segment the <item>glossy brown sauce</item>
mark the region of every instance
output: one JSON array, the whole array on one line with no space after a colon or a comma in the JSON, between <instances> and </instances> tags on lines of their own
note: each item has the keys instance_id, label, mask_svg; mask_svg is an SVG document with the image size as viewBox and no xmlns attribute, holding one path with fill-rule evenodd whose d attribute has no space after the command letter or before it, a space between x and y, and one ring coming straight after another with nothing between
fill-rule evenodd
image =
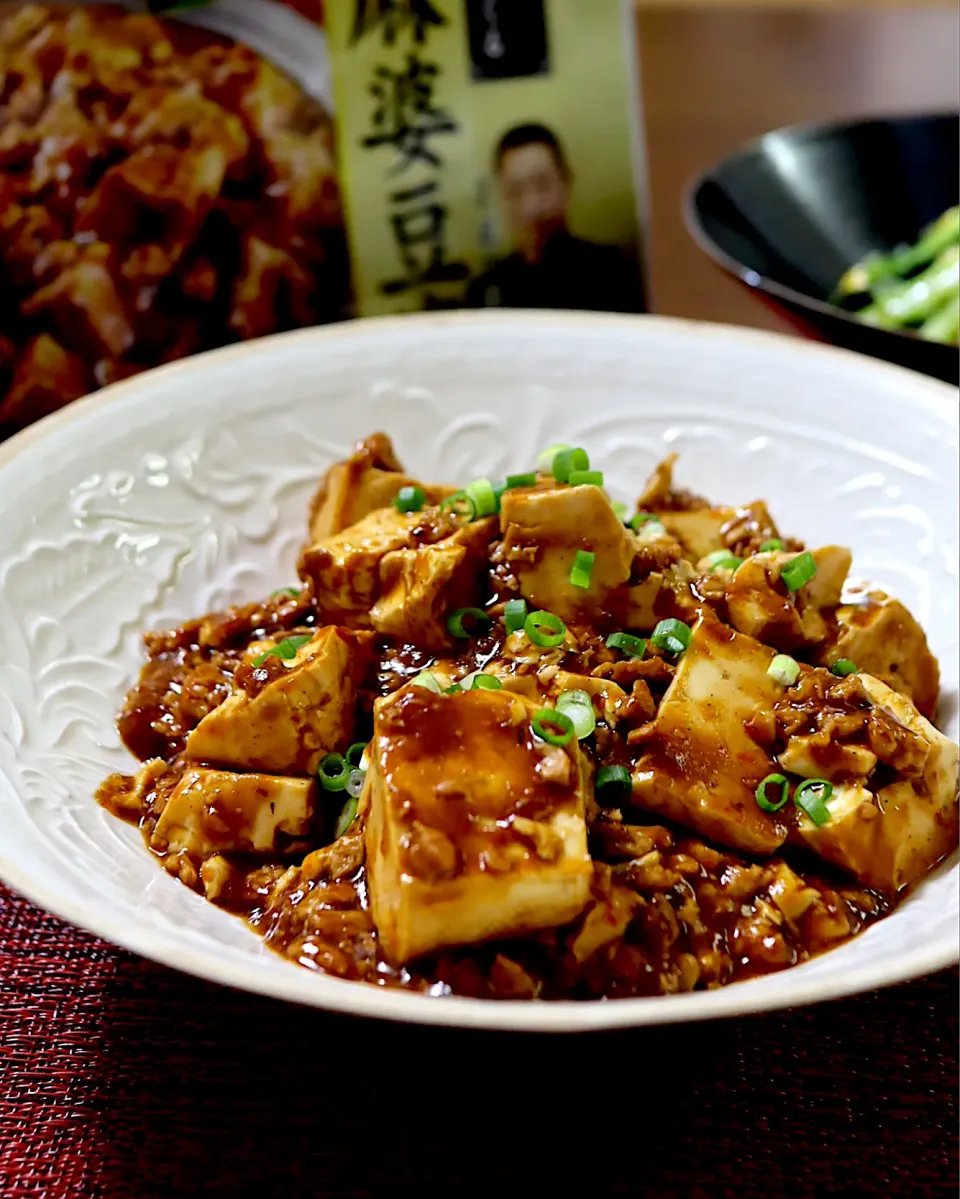
<instances>
[{"instance_id":1,"label":"glossy brown sauce","mask_svg":"<svg viewBox=\"0 0 960 1199\"><path fill-rule=\"evenodd\" d=\"M397 969L382 959L368 906L362 844L358 830L326 846L344 796L322 792L314 842L275 859L234 854L220 858L213 902L245 918L272 948L304 966L379 986L494 998L614 998L713 987L787 967L849 938L890 909L892 900L793 862L802 890L788 917L776 902L781 857L759 861L711 846L630 809L597 809L589 815L590 850L595 862L591 898L584 916L570 926L445 952ZM128 783L108 779L97 798L114 813L139 823L147 840L183 768L180 755L186 733L242 678L244 649L257 640L315 627L316 617L308 592L218 614L147 639L149 659L119 718L124 741L138 757L163 757L167 763L139 802L133 802ZM512 726L508 708L520 701L501 691L502 709L476 703L470 692L448 697L427 691L407 693L388 719L392 742L385 769L396 771L413 816L427 827L454 833L458 847L468 846L463 868L474 868L463 823L469 818L456 802L457 776L448 763L461 759L468 769L517 780L513 789L488 794L483 815L505 827L518 813L534 819L556 809L556 795L532 768L528 725ZM571 630L577 648L554 653L559 668L613 680L623 687L636 709L633 731L642 734L673 674L673 664L660 656L623 660L605 648L603 627ZM457 657L438 658L412 645L379 637L360 700L361 725L376 696L391 694L425 668L442 669L456 680L503 653L502 630L471 640ZM634 764L644 749L642 737L611 730L601 718L584 751L597 763ZM166 857L163 866L202 893L214 870ZM511 752L510 728L517 758L506 772L495 770L484 754ZM511 668L518 676L537 670L537 662L520 659ZM784 725L807 719L801 698ZM431 767L431 750L446 757L443 775ZM498 610L495 566L490 611ZM849 714L840 689L836 705L840 715Z\"/></svg>"}]
</instances>

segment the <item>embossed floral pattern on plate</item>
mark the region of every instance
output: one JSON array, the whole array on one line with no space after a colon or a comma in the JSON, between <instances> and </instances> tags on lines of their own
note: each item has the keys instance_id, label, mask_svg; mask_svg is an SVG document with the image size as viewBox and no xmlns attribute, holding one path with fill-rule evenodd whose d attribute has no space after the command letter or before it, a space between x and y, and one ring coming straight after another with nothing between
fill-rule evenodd
<instances>
[{"instance_id":1,"label":"embossed floral pattern on plate","mask_svg":"<svg viewBox=\"0 0 960 1199\"><path fill-rule=\"evenodd\" d=\"M677 449L680 480L726 502L767 497L782 526L812 543L838 541L854 547L854 572L899 594L923 622L944 670L943 726L956 738L958 725L957 396L953 389L863 358L777 337L652 318L484 313L365 322L287 335L190 359L107 390L0 448L0 662L0 876L50 910L149 957L219 981L319 1006L399 1019L481 1026L560 1030L656 1023L779 1007L885 984L945 964L956 957L959 872L955 861L941 868L891 917L848 945L794 970L713 993L602 1004L502 1005L385 992L310 974L269 953L256 936L158 870L134 831L108 816L90 797L105 773L132 766L114 731L113 714L140 665L140 631L264 593L292 574L309 496L321 472L357 438L379 427L392 433L404 462L424 478L451 479L525 469L542 446L560 440L589 446L617 497L632 500L657 457Z\"/></svg>"}]
</instances>

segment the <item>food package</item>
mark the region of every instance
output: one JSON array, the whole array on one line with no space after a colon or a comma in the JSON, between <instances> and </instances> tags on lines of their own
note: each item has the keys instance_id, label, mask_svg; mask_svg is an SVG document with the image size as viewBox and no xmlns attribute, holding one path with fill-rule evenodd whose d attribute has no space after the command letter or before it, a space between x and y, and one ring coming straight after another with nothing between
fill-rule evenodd
<instances>
[{"instance_id":1,"label":"food package","mask_svg":"<svg viewBox=\"0 0 960 1199\"><path fill-rule=\"evenodd\" d=\"M0 439L95 389L199 351L299 327L379 313L466 306L570 307L635 311L644 307L639 250L643 192L632 28L627 0L475 0L156 0L152 3L0 3Z\"/></svg>"}]
</instances>

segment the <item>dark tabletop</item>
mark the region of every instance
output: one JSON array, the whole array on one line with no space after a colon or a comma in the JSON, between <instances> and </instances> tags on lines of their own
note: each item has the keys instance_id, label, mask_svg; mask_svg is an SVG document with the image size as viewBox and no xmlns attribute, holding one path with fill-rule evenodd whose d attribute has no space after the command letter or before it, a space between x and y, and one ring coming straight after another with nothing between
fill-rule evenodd
<instances>
[{"instance_id":1,"label":"dark tabletop","mask_svg":"<svg viewBox=\"0 0 960 1199\"><path fill-rule=\"evenodd\" d=\"M709 1024L563 1038L463 1032L360 1021L244 995L171 972L78 933L0 888L0 1196L4 1199L60 1198L163 1199L168 1196L350 1197L390 1195L579 1196L623 1195L760 1197L841 1195L934 1196L957 1194L958 979L955 971L855 999L777 1014Z\"/></svg>"}]
</instances>

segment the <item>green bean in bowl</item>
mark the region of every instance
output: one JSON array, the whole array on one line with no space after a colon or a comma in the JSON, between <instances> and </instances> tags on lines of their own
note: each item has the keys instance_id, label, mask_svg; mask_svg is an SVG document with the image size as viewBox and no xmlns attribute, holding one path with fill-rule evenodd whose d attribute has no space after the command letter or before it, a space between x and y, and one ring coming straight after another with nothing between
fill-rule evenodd
<instances>
[{"instance_id":1,"label":"green bean in bowl","mask_svg":"<svg viewBox=\"0 0 960 1199\"><path fill-rule=\"evenodd\" d=\"M839 281L833 299L844 307L854 310L859 319L881 329L913 332L925 340L956 346L960 340L960 207L955 206L947 210L924 230L915 244L899 246L890 253L872 252L846 271Z\"/></svg>"}]
</instances>

